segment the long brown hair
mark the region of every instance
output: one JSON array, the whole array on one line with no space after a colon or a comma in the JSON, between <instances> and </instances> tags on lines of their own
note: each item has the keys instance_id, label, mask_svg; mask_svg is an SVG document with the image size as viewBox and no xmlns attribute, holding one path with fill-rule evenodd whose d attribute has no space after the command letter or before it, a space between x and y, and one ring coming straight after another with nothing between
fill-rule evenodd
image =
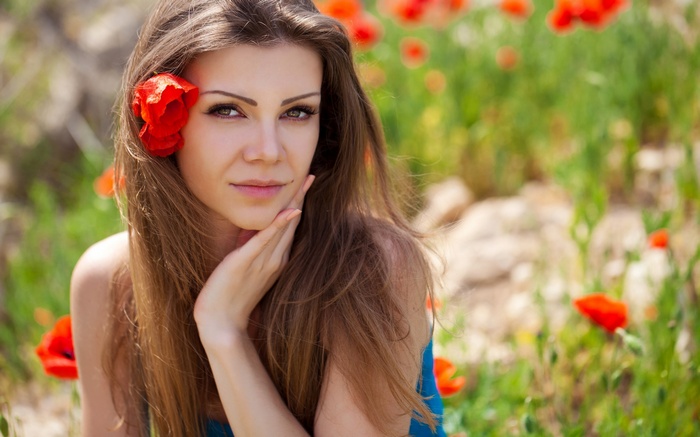
<instances>
[{"instance_id":1,"label":"long brown hair","mask_svg":"<svg viewBox=\"0 0 700 437\"><path fill-rule=\"evenodd\" d=\"M105 351L105 363L114 383L115 403L129 422L144 434L149 427L159 435L190 436L203 433L204 405L216 398L216 388L204 349L200 343L192 311L198 292L219 260L210 243L217 238L200 225L209 217L206 207L188 191L173 157L159 159L148 154L138 140L139 123L129 107L135 86L157 72L180 73L199 54L239 44L269 45L288 43L302 45L318 53L323 63L321 123L319 141L309 172L317 177L305 200L301 222L297 228L288 265L260 303L259 352L268 373L290 410L311 433L326 365L331 356L351 384L351 390L370 420L380 429L386 430L387 407L379 402L377 387L387 387L401 408L433 426L435 422L412 382L404 378L395 348L408 347L409 325L400 288L419 287L431 293L432 277L417 235L410 229L393 200L381 126L355 72L350 41L340 23L319 13L311 0L166 0L158 2L143 28L124 75L118 110L116 140L116 171L126 176L125 201L121 206L128 225L130 250L129 271L114 287L116 317L110 327L115 344ZM129 368L129 387L117 388L119 365Z\"/></svg>"}]
</instances>

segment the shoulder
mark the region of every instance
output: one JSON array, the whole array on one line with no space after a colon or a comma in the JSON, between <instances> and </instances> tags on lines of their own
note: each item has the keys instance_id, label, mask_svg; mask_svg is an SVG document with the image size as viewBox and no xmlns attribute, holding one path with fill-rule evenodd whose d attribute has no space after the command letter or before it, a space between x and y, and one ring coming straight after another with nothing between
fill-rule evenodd
<instances>
[{"instance_id":1,"label":"shoulder","mask_svg":"<svg viewBox=\"0 0 700 437\"><path fill-rule=\"evenodd\" d=\"M110 293L116 272L128 263L128 237L126 231L111 236L94 244L86 250L77 263L72 273L70 290L71 298L71 312L73 324L80 328L76 330L80 335L82 327L90 327L86 330L90 332L96 323L105 323L110 309ZM78 338L77 342L82 339Z\"/></svg>"},{"instance_id":2,"label":"shoulder","mask_svg":"<svg viewBox=\"0 0 700 437\"><path fill-rule=\"evenodd\" d=\"M104 239L87 249L75 266L71 280L71 312L74 346L79 375L79 384L83 409L82 427L84 435L103 435L110 429L114 429L119 422L119 416L114 407L109 379L103 369L102 352L109 343L107 328L111 320L112 303L111 292L115 275L128 261L128 235L124 232ZM110 435L125 435L124 426Z\"/></svg>"},{"instance_id":3,"label":"shoulder","mask_svg":"<svg viewBox=\"0 0 700 437\"><path fill-rule=\"evenodd\" d=\"M395 287L404 284L408 278L415 287L399 287L396 291L403 292L415 291L424 298L426 289L432 280L432 274L424 245L417 235L409 230L379 219L371 219L368 228L372 239L389 270L390 279Z\"/></svg>"},{"instance_id":4,"label":"shoulder","mask_svg":"<svg viewBox=\"0 0 700 437\"><path fill-rule=\"evenodd\" d=\"M388 271L389 289L392 293L392 297L408 320L411 327L418 333L417 339L419 344L426 344L428 340L429 326L427 319L425 302L433 286L433 272L427 257L426 249L419 237L410 230L380 219L371 219L369 228L373 240L379 249Z\"/></svg>"},{"instance_id":5,"label":"shoulder","mask_svg":"<svg viewBox=\"0 0 700 437\"><path fill-rule=\"evenodd\" d=\"M128 237L126 231L111 236L94 244L86 250L77 263L72 273L70 290L71 298L71 312L74 328L74 335L77 348L88 339L92 342L100 339L94 337L102 330L95 330L99 326L106 326L111 308L111 297L112 283L118 270L128 263Z\"/></svg>"}]
</instances>

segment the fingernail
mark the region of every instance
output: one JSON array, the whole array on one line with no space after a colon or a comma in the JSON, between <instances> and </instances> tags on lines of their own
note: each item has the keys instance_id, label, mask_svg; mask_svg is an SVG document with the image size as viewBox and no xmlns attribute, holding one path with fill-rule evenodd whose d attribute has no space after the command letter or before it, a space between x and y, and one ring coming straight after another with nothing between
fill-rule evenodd
<instances>
[{"instance_id":1,"label":"fingernail","mask_svg":"<svg viewBox=\"0 0 700 437\"><path fill-rule=\"evenodd\" d=\"M286 221L288 221L288 222L301 215L302 211L300 209L296 209L293 211L287 216Z\"/></svg>"}]
</instances>

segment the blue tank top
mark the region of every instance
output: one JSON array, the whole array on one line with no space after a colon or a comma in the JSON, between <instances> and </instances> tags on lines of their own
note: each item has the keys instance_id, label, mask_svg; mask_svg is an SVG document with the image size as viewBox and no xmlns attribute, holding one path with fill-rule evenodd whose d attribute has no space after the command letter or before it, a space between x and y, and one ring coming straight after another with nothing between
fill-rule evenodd
<instances>
[{"instance_id":1,"label":"blue tank top","mask_svg":"<svg viewBox=\"0 0 700 437\"><path fill-rule=\"evenodd\" d=\"M432 339L425 349L423 353L421 374L418 387L422 396L427 399L425 401L431 412L437 416L438 420L438 425L434 434L428 426L414 419L411 420L409 435L412 437L447 437L442 425L442 418L444 411L442 401L438 392L433 370L433 362ZM207 424L207 430L206 437L234 437L231 427L227 424L223 424L213 420L209 420Z\"/></svg>"}]
</instances>

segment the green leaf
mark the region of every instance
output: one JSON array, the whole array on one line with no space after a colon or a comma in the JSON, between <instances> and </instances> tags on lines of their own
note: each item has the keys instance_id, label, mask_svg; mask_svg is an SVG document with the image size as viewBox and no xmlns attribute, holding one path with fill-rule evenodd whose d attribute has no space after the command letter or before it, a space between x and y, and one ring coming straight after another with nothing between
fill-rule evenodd
<instances>
[{"instance_id":1,"label":"green leaf","mask_svg":"<svg viewBox=\"0 0 700 437\"><path fill-rule=\"evenodd\" d=\"M527 434L531 434L535 432L537 426L536 421L532 415L528 413L525 413L522 418L522 422L523 428Z\"/></svg>"},{"instance_id":2,"label":"green leaf","mask_svg":"<svg viewBox=\"0 0 700 437\"><path fill-rule=\"evenodd\" d=\"M0 414L0 434L4 437L9 437L9 424L7 420L4 415Z\"/></svg>"}]
</instances>

